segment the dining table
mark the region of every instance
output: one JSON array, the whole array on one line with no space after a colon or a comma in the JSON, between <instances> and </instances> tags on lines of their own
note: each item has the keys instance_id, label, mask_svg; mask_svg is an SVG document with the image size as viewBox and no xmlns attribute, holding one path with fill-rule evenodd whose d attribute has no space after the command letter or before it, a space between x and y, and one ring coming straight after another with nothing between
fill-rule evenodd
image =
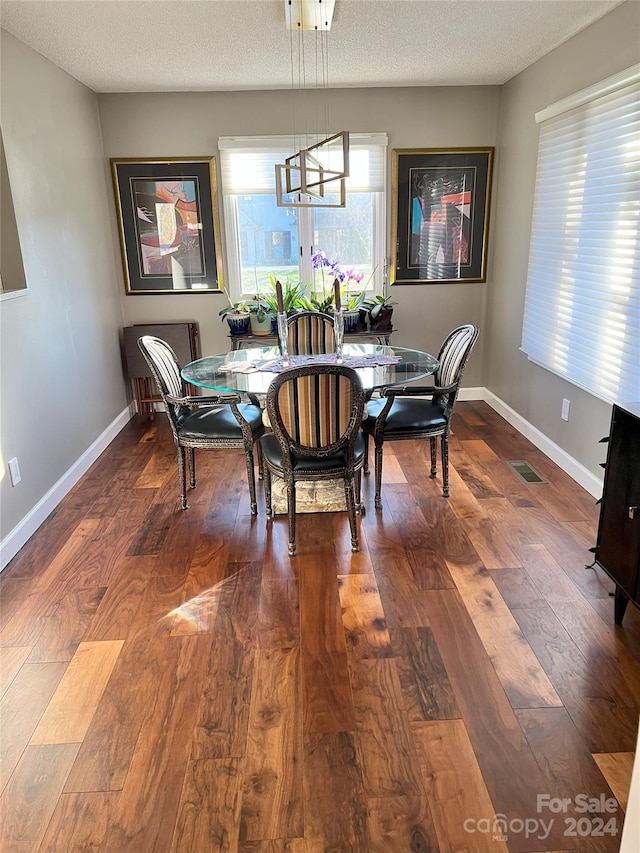
<instances>
[{"instance_id":1,"label":"dining table","mask_svg":"<svg viewBox=\"0 0 640 853\"><path fill-rule=\"evenodd\" d=\"M243 349L203 357L186 364L181 371L183 379L192 385L222 392L235 392L251 394L266 394L271 382L280 371L308 364L337 363L337 356L333 353L309 355L288 355L288 363L284 363L278 346L269 346ZM342 363L356 370L366 393L383 387L401 385L423 378L434 373L438 367L438 359L429 353L414 349L369 343L344 343Z\"/></svg>"},{"instance_id":2,"label":"dining table","mask_svg":"<svg viewBox=\"0 0 640 853\"><path fill-rule=\"evenodd\" d=\"M278 345L235 350L194 360L183 367L181 373L184 380L192 385L221 392L237 393L261 396L266 395L270 384L278 373L287 369L308 364L337 363L337 356L333 353L309 355L290 355L284 364ZM429 353L414 349L370 343L344 343L341 363L354 369L358 375L367 394L384 387L402 385L435 373L439 365L437 358ZM296 512L332 512L345 510L344 491L337 481L302 481L297 484ZM284 481L272 478L272 505L275 515L287 513L287 497Z\"/></svg>"}]
</instances>

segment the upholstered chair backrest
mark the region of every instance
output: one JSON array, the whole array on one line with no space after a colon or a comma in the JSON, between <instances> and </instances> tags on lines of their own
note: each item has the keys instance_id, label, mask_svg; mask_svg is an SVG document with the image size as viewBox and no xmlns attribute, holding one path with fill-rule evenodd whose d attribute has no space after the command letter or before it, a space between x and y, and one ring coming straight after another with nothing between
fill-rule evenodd
<instances>
[{"instance_id":1,"label":"upholstered chair backrest","mask_svg":"<svg viewBox=\"0 0 640 853\"><path fill-rule=\"evenodd\" d=\"M271 384L267 397L267 409L274 432L284 438L295 452L328 454L343 446L353 443L361 422L364 403L364 393L358 376L352 369L339 365L315 365L296 368L279 375Z\"/></svg>"},{"instance_id":2,"label":"upholstered chair backrest","mask_svg":"<svg viewBox=\"0 0 640 853\"><path fill-rule=\"evenodd\" d=\"M334 351L333 317L319 312L300 312L288 318L287 329L287 347L290 354L303 355L326 353Z\"/></svg>"},{"instance_id":3,"label":"upholstered chair backrest","mask_svg":"<svg viewBox=\"0 0 640 853\"><path fill-rule=\"evenodd\" d=\"M165 408L172 423L180 408L168 402L167 397L180 398L185 396L185 385L180 372L180 367L173 349L165 341L153 336L146 335L139 338L138 345L150 368L165 404Z\"/></svg>"},{"instance_id":4,"label":"upholstered chair backrest","mask_svg":"<svg viewBox=\"0 0 640 853\"><path fill-rule=\"evenodd\" d=\"M460 382L464 368L472 348L478 336L478 328L471 324L466 324L455 329L448 335L443 344L438 357L439 367L436 376L436 384L440 387L450 386Z\"/></svg>"}]
</instances>

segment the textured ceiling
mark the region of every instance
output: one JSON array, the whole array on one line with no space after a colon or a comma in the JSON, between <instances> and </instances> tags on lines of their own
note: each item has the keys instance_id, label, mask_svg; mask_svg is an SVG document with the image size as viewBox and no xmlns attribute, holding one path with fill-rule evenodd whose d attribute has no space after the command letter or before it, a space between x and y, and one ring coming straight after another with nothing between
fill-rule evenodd
<instances>
[{"instance_id":1,"label":"textured ceiling","mask_svg":"<svg viewBox=\"0 0 640 853\"><path fill-rule=\"evenodd\" d=\"M291 37L284 24L284 0L1 0L0 21L3 28L97 92L210 91L292 88ZM396 0L337 0L328 45L329 87L346 87L501 84L615 7L621 0ZM315 61L316 36L309 33L305 38L306 88L312 87L323 61ZM294 85L301 79L296 66Z\"/></svg>"}]
</instances>

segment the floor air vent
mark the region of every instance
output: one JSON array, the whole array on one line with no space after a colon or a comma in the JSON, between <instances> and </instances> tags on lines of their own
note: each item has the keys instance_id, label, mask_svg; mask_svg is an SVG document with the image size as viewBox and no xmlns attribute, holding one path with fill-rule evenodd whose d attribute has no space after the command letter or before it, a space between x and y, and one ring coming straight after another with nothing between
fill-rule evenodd
<instances>
[{"instance_id":1,"label":"floor air vent","mask_svg":"<svg viewBox=\"0 0 640 853\"><path fill-rule=\"evenodd\" d=\"M548 481L540 475L529 463L523 460L507 461L508 465L524 483L530 484L539 483L545 483Z\"/></svg>"}]
</instances>

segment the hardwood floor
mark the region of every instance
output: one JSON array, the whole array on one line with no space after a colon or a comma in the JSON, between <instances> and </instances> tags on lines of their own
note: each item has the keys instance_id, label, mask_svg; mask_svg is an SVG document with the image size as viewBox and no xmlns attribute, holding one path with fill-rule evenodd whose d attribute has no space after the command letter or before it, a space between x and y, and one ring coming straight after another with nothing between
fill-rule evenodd
<instances>
[{"instance_id":1,"label":"hardwood floor","mask_svg":"<svg viewBox=\"0 0 640 853\"><path fill-rule=\"evenodd\" d=\"M458 403L451 442L451 499L441 498L441 479L430 480L428 441L386 444L382 513L373 509L373 476L363 480L368 513L361 520L361 552L352 555L346 513L301 515L297 557L288 558L286 519L251 518L242 452L199 452L197 489L189 494L190 511L180 511L174 448L165 420L131 422L1 575L1 752L0 849L5 853L227 853L417 853L455 851L618 851L640 709L640 612L629 606L623 627L613 626L612 583L599 570L585 569L596 534L597 508L589 495L483 403ZM549 482L525 486L504 462L526 458ZM596 799L585 812L580 795Z\"/></svg>"}]
</instances>

